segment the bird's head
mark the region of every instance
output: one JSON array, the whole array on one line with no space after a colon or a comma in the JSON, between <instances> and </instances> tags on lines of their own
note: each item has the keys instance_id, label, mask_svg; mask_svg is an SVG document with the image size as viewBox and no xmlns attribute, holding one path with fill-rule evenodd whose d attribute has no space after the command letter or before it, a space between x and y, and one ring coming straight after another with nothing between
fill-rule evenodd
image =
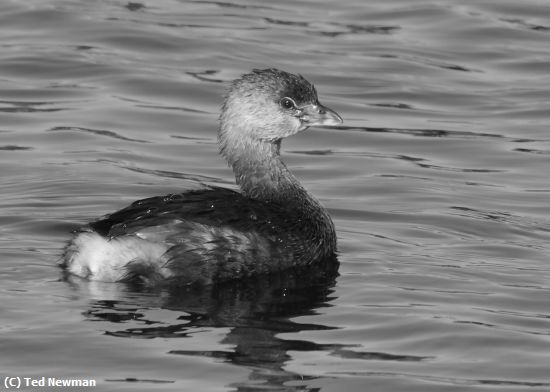
<instances>
[{"instance_id":1,"label":"bird's head","mask_svg":"<svg viewBox=\"0 0 550 392\"><path fill-rule=\"evenodd\" d=\"M302 76L275 69L266 69L262 70L254 70L250 73L244 75L232 83L223 105L220 120L220 140L223 152L224 140L230 139L238 143L240 138L244 143L248 140L276 143L282 139L313 126L329 126L339 124L343 122L342 118L334 111L321 104L318 99L315 87Z\"/></svg>"}]
</instances>

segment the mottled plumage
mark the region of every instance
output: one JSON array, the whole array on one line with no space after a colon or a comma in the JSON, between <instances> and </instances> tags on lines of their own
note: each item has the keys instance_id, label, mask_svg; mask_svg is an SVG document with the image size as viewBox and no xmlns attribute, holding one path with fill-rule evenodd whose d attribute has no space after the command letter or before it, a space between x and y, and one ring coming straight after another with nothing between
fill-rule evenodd
<instances>
[{"instance_id":1,"label":"mottled plumage","mask_svg":"<svg viewBox=\"0 0 550 392\"><path fill-rule=\"evenodd\" d=\"M336 250L336 238L333 224L325 209L308 193L290 173L279 157L281 139L314 125L332 125L341 122L341 118L334 112L319 104L315 87L302 77L273 69L252 71L233 82L222 107L219 135L220 151L232 167L242 193L216 187L142 200L90 224L78 231L65 249L62 265L69 273L93 280L139 282L149 285L168 284L208 284L311 265L333 255Z\"/></svg>"}]
</instances>

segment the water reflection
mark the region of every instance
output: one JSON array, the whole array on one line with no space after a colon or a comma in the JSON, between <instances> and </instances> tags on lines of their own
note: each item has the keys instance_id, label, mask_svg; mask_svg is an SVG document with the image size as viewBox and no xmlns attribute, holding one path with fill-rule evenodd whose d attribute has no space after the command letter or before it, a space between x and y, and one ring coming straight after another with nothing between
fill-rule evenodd
<instances>
[{"instance_id":1,"label":"water reflection","mask_svg":"<svg viewBox=\"0 0 550 392\"><path fill-rule=\"evenodd\" d=\"M107 335L123 338L151 339L158 338L184 338L195 337L206 329L221 328L230 330L219 343L224 345L224 350L170 350L167 354L216 358L250 370L249 380L232 386L238 390L249 390L251 381L256 388L262 385L263 389L272 390L289 389L283 384L292 380L304 380L303 376L285 370L285 363L291 359L288 351L329 351L342 358L354 354L343 345L326 345L304 340L291 340L278 337L282 333L334 329L327 325L299 323L292 319L299 316L315 314L316 310L330 305L331 297L338 273L338 260L333 258L320 268L288 272L245 281L222 284L206 288L195 287L159 292L142 292L131 290L114 299L105 299L108 295L103 291L104 298L95 300L84 314L87 319L93 321L107 321L121 327L126 323L132 323L134 327L105 331ZM148 318L148 311L159 308L183 313L175 321L155 320ZM135 328L135 322L142 324Z\"/></svg>"}]
</instances>

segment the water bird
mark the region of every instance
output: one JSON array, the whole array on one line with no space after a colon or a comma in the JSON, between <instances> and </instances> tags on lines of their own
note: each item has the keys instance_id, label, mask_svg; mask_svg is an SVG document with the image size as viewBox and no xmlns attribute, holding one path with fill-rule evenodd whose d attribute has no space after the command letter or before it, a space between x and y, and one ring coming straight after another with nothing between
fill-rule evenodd
<instances>
[{"instance_id":1,"label":"water bird","mask_svg":"<svg viewBox=\"0 0 550 392\"><path fill-rule=\"evenodd\" d=\"M344 122L339 115L319 102L315 87L302 76L271 68L251 71L232 81L222 106L218 134L219 151L233 169L240 192L216 186L139 200L129 206L79 228L65 247L60 265L70 275L96 281L137 283L149 286L168 284L185 285L197 284L208 285L301 267L314 267L335 254L337 245L334 225L326 209L300 183L280 159L281 140L313 126L332 126Z\"/></svg>"}]
</instances>

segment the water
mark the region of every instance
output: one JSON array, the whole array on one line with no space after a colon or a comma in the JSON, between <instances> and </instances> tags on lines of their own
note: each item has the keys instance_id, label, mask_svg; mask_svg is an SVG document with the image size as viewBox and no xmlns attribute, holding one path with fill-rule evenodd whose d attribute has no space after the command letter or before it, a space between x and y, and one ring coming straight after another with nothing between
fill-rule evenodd
<instances>
[{"instance_id":1,"label":"water","mask_svg":"<svg viewBox=\"0 0 550 392\"><path fill-rule=\"evenodd\" d=\"M135 390L276 391L550 391L550 222L548 169L550 165L550 4L540 1L382 1L303 2L119 1L3 1L0 5L0 187L0 261L2 377L53 377L97 380L94 391ZM55 264L71 229L140 198L192 188L200 182L232 187L233 175L217 153L215 138L217 115L226 83L251 68L272 66L301 73L317 85L322 102L341 113L346 124L332 129L313 129L285 141L283 158L298 177L329 208L339 232L339 276L320 281L292 277L253 287L228 287L215 291L172 293L137 292L117 284L70 283L63 280Z\"/></svg>"}]
</instances>

